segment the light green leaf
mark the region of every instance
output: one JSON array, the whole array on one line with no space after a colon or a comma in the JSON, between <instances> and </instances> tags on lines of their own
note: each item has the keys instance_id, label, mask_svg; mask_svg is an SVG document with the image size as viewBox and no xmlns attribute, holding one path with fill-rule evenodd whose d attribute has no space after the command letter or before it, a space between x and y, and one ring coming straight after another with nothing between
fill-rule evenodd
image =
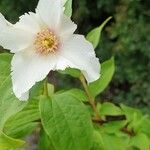
<instances>
[{"instance_id":1,"label":"light green leaf","mask_svg":"<svg viewBox=\"0 0 150 150\"><path fill-rule=\"evenodd\" d=\"M105 150L105 147L104 142L102 138L100 133L99 132L95 130L93 134L93 144L90 150Z\"/></svg>"},{"instance_id":2,"label":"light green leaf","mask_svg":"<svg viewBox=\"0 0 150 150\"><path fill-rule=\"evenodd\" d=\"M66 92L67 93L70 95L83 102L87 102L88 100L87 96L85 92L79 89L72 89Z\"/></svg>"},{"instance_id":3,"label":"light green leaf","mask_svg":"<svg viewBox=\"0 0 150 150\"><path fill-rule=\"evenodd\" d=\"M122 110L126 117L127 118L128 126L127 125L128 130L132 131L132 130L137 134L142 133L142 132L146 134L149 138L150 136L150 123L149 119L147 115L142 115L141 111L137 109L126 106L122 104L120 105Z\"/></svg>"},{"instance_id":4,"label":"light green leaf","mask_svg":"<svg viewBox=\"0 0 150 150\"><path fill-rule=\"evenodd\" d=\"M14 138L21 138L28 134L36 128L39 123L40 118L39 109L39 100L35 99L31 100L30 99L26 107L22 110L16 114L9 118L4 127L4 132L8 135Z\"/></svg>"},{"instance_id":5,"label":"light green leaf","mask_svg":"<svg viewBox=\"0 0 150 150\"><path fill-rule=\"evenodd\" d=\"M120 105L123 112L126 116L128 122L130 122L136 119L135 118L135 116L138 120L142 118L142 112L141 114L140 110L126 106L122 104Z\"/></svg>"},{"instance_id":6,"label":"light green leaf","mask_svg":"<svg viewBox=\"0 0 150 150\"><path fill-rule=\"evenodd\" d=\"M37 97L43 94L44 86L42 85L44 85L43 81L39 81L41 82L36 83L32 88L30 91L30 99Z\"/></svg>"},{"instance_id":7,"label":"light green leaf","mask_svg":"<svg viewBox=\"0 0 150 150\"><path fill-rule=\"evenodd\" d=\"M75 78L79 78L81 74L81 71L77 69L71 68L67 68L63 71L58 71L62 74L66 74L71 76Z\"/></svg>"},{"instance_id":8,"label":"light green leaf","mask_svg":"<svg viewBox=\"0 0 150 150\"><path fill-rule=\"evenodd\" d=\"M104 145L103 143L104 147L104 150L126 150L128 149L129 137L125 136L127 137L118 137L115 135L111 134L101 133L101 135Z\"/></svg>"},{"instance_id":9,"label":"light green leaf","mask_svg":"<svg viewBox=\"0 0 150 150\"><path fill-rule=\"evenodd\" d=\"M15 149L20 147L21 146L25 144L25 142L21 140L14 139L10 137L9 137L3 133L0 133L0 150L15 150Z\"/></svg>"},{"instance_id":10,"label":"light green leaf","mask_svg":"<svg viewBox=\"0 0 150 150\"><path fill-rule=\"evenodd\" d=\"M17 99L13 94L11 81L10 74L10 65L11 55L7 54L0 54L0 78L3 79L0 83L0 129L2 132L3 128L3 127L8 118L15 114L24 108L27 103L26 102L22 102Z\"/></svg>"},{"instance_id":11,"label":"light green leaf","mask_svg":"<svg viewBox=\"0 0 150 150\"><path fill-rule=\"evenodd\" d=\"M67 0L67 2L65 4L65 9L64 14L69 17L73 16L72 15L72 0Z\"/></svg>"},{"instance_id":12,"label":"light green leaf","mask_svg":"<svg viewBox=\"0 0 150 150\"><path fill-rule=\"evenodd\" d=\"M122 115L123 114L121 109L113 104L113 103L106 102L102 104L99 110L100 114L103 116L108 116L106 115L111 116Z\"/></svg>"},{"instance_id":13,"label":"light green leaf","mask_svg":"<svg viewBox=\"0 0 150 150\"><path fill-rule=\"evenodd\" d=\"M112 121L108 123L107 123L102 126L101 125L101 130L105 131L106 133L120 135L118 136L123 136L123 134L121 134L121 130L124 126L125 128L126 122L127 121Z\"/></svg>"},{"instance_id":14,"label":"light green leaf","mask_svg":"<svg viewBox=\"0 0 150 150\"><path fill-rule=\"evenodd\" d=\"M73 150L71 149L80 150L89 150L91 146L92 137L93 133L93 128L89 113L84 105L79 100L67 93L61 93L63 94L58 94L54 96L50 99L45 97L41 97L40 104L40 108L42 124L43 126L45 131L49 137L53 146L56 150Z\"/></svg>"},{"instance_id":15,"label":"light green leaf","mask_svg":"<svg viewBox=\"0 0 150 150\"><path fill-rule=\"evenodd\" d=\"M55 150L51 143L49 142L51 142L48 136L43 129L41 129L40 134L38 146L39 150Z\"/></svg>"},{"instance_id":16,"label":"light green leaf","mask_svg":"<svg viewBox=\"0 0 150 150\"><path fill-rule=\"evenodd\" d=\"M93 44L93 45L95 49L98 45L100 40L101 34L102 31L104 27L107 23L112 17L109 17L109 18L105 20L102 24L103 25L101 25L98 27L89 32L86 38L87 40Z\"/></svg>"},{"instance_id":17,"label":"light green leaf","mask_svg":"<svg viewBox=\"0 0 150 150\"><path fill-rule=\"evenodd\" d=\"M10 65L12 64L10 64L12 56L13 55L11 55L7 53L4 53L0 54L0 87L1 85L8 76L9 76L10 72Z\"/></svg>"},{"instance_id":18,"label":"light green leaf","mask_svg":"<svg viewBox=\"0 0 150 150\"><path fill-rule=\"evenodd\" d=\"M51 95L53 95L55 91L55 89L54 85L53 85L49 83L47 85L48 90L48 94Z\"/></svg>"},{"instance_id":19,"label":"light green leaf","mask_svg":"<svg viewBox=\"0 0 150 150\"><path fill-rule=\"evenodd\" d=\"M145 133L149 138L150 140L150 122L149 118L147 119L145 119L142 125L141 131Z\"/></svg>"},{"instance_id":20,"label":"light green leaf","mask_svg":"<svg viewBox=\"0 0 150 150\"><path fill-rule=\"evenodd\" d=\"M103 63L102 62L101 71L101 77L96 81L90 84L89 87L90 91L94 97L101 93L102 92L103 92L110 82L112 78L115 71L115 69L114 58L112 57L111 59L106 61Z\"/></svg>"},{"instance_id":21,"label":"light green leaf","mask_svg":"<svg viewBox=\"0 0 150 150\"><path fill-rule=\"evenodd\" d=\"M2 130L4 125L8 118L15 114L24 108L26 104L26 102L22 102L15 98L15 97L12 92L11 84L11 80L10 77L8 77L1 86L0 89L0 130Z\"/></svg>"},{"instance_id":22,"label":"light green leaf","mask_svg":"<svg viewBox=\"0 0 150 150\"><path fill-rule=\"evenodd\" d=\"M141 133L140 133L135 136L131 138L130 145L134 147L139 148L141 150L150 150L150 139L148 139L148 138L145 134Z\"/></svg>"},{"instance_id":23,"label":"light green leaf","mask_svg":"<svg viewBox=\"0 0 150 150\"><path fill-rule=\"evenodd\" d=\"M26 104L25 102L21 102L13 95L11 82L10 73L10 67L11 55L7 54L0 54L0 150L8 150L19 147L20 146L25 143L23 141L15 139L13 139L9 137L2 132L3 130L4 125L6 122L10 117L18 112L24 108Z\"/></svg>"}]
</instances>

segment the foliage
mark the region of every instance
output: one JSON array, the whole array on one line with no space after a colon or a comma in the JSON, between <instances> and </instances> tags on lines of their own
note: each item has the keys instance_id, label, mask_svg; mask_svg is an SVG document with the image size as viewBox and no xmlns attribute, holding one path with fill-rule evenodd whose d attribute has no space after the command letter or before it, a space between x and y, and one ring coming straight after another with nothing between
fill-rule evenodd
<instances>
[{"instance_id":1,"label":"foliage","mask_svg":"<svg viewBox=\"0 0 150 150\"><path fill-rule=\"evenodd\" d=\"M103 97L102 94L110 83L115 71L115 61L117 58L117 65L120 54L117 54L115 58L113 57L102 63L101 68L101 78L91 84L87 84L84 77L79 70L67 68L65 71L59 71L60 75L64 74L64 76L69 75L79 81L83 87L82 89L78 88L69 90L58 90L57 92L52 84L47 84L46 88L43 88L45 81L40 82L33 87L30 93L30 98L28 102L21 102L13 95L10 74L11 72L10 67L12 55L3 52L0 56L0 150L16 150L24 147L28 147L29 142L25 140L25 137L35 132L39 133L38 146L38 150L138 150L150 150L150 120L148 116L143 114L140 110L121 104L116 104L108 102L102 102L98 99ZM101 36L101 29L98 35L96 31L98 28L95 28L89 33L87 37L94 45L96 47ZM114 24L109 30L110 35L114 32L118 33L118 28ZM70 2L68 6L66 3L66 13L70 16L71 11ZM116 86L119 82L123 83L125 81L117 81L117 75L114 80L116 83L112 86ZM103 2L103 4L107 6L109 2ZM114 10L107 9L108 13ZM102 29L104 24L103 23L99 28ZM111 29L116 27L116 31ZM3 5L7 4L7 0ZM132 78L135 82L136 79ZM110 4L114 0L111 0Z\"/></svg>"},{"instance_id":2,"label":"foliage","mask_svg":"<svg viewBox=\"0 0 150 150\"><path fill-rule=\"evenodd\" d=\"M95 111L91 113L91 110L85 103L87 99L92 98L85 95L83 91L76 89L65 91L55 93L53 86L49 85L49 96L36 96L36 98L30 97L32 99L27 103L16 100L11 91L11 90L6 91L6 86L11 88L11 82L9 79L10 61L11 55L5 53L0 55L0 62L1 68L7 68L2 70L1 71L1 77L6 78L6 82L1 84L0 92L4 92L4 88L7 94L3 93L3 97L4 98L0 97L0 101L3 102L1 106L2 109L1 112L3 114L0 121L1 127L0 146L5 150L9 149L10 145L14 145L13 150L25 142L12 138L21 138L29 134L38 127L38 124L40 124L40 119L44 130L41 127L41 136L39 146L39 150L46 146L48 147L44 149L53 149L57 150L64 149L78 149L84 150L82 149L97 150L101 149L108 150L123 150L132 149L149 150L150 146L149 139L150 141L150 134L149 129L150 121L148 117L143 115L139 110L132 108L126 106L122 104L118 106L111 103L98 103L96 108L98 113L101 117L97 118ZM115 63L111 63L113 59L109 59L111 60L104 62L102 73L108 72L112 70L112 66ZM95 88L99 89L99 84L93 83L95 84ZM106 86L106 84L102 84L101 87L103 90ZM110 79L104 81L110 83ZM13 98L8 97L9 93ZM4 114L5 109L8 111ZM39 88L33 88L35 89L39 90ZM7 105L9 101L11 104ZM14 100L15 104L12 104Z\"/></svg>"},{"instance_id":3,"label":"foliage","mask_svg":"<svg viewBox=\"0 0 150 150\"><path fill-rule=\"evenodd\" d=\"M113 18L107 27L101 39L101 41L96 51L102 61L105 61L113 55L115 55L116 65L116 73L109 87L105 91L101 98L102 99L107 99L108 96L111 99L115 99L115 102L121 102L124 100L125 103L131 106L135 106L140 108L145 112L150 113L149 110L150 103L149 101L150 93L150 89L149 85L150 81L149 72L150 65L149 61L150 57L150 51L149 44L150 40L149 17L150 15L148 6L150 5L149 1L135 0L108 0L110 1L102 0L96 0L91 2L90 0L74 0L73 3L73 20L78 24L78 28L77 32L82 33L88 33L92 29L102 23L107 17L112 16ZM33 11L37 4L38 0L12 0L14 1L6 0L2 0L0 3L0 10L11 22L16 22L18 17L28 11ZM74 80L64 78L66 84L70 89L72 81L75 85ZM71 0L66 4L69 9ZM60 79L59 83L63 85L63 81Z\"/></svg>"},{"instance_id":4,"label":"foliage","mask_svg":"<svg viewBox=\"0 0 150 150\"><path fill-rule=\"evenodd\" d=\"M150 47L149 49L150 38L149 33L150 35L150 27L149 29L150 24L148 20L150 14L148 9L149 1L142 2L144 1L131 1L119 0L118 2L113 0L106 2L102 0L102 1L97 2L102 10L104 9L108 14L113 15L114 20L111 25L106 28L106 35L102 36L101 43L98 49L100 49L99 53L100 57L104 60L113 54L115 55L116 65L116 73L112 82L111 86L107 89L106 94L109 94L109 98L115 99L115 102L122 102L123 99L126 104L132 105L130 106L135 106L141 109L145 112L149 113L150 99L149 100L150 94L150 88L149 84L150 82L149 73ZM115 7L111 6L115 5ZM105 98L105 96L101 98Z\"/></svg>"},{"instance_id":5,"label":"foliage","mask_svg":"<svg viewBox=\"0 0 150 150\"><path fill-rule=\"evenodd\" d=\"M134 0L108 0L110 1L102 0L97 0L90 2L90 0L81 0L75 2L74 17L79 26L78 32L84 33L88 33L93 27L97 27L100 23L108 17L111 16L113 17L112 21L108 24L102 37L99 45L96 52L102 61L106 60L113 55L115 55L116 65L116 73L112 81L111 85L107 88L105 92L101 97L102 100L107 98L111 99L115 99L115 102L124 102L129 105L137 107L141 109L146 113L150 113L149 109L150 105L150 89L149 82L150 84L149 70L150 66L149 65L150 56L149 58L150 50L149 46L150 40L150 27L149 18L150 14L149 9L150 1Z\"/></svg>"},{"instance_id":6,"label":"foliage","mask_svg":"<svg viewBox=\"0 0 150 150\"><path fill-rule=\"evenodd\" d=\"M149 2L135 1L120 1L116 7L114 18L116 23L114 23L109 27L107 28L108 36L110 43L112 43L109 49L112 49L112 53L116 55L116 62L117 68L115 77L111 88L115 89L112 96L119 103L123 98L129 105L135 105L142 109L146 112L149 112L150 100L149 102L150 93L150 89L149 85L150 81L149 75L149 71L150 65L149 67L150 54L149 56L150 50L149 46L150 40L150 31L148 19L150 14L149 14L147 5L149 5ZM103 44L102 49L103 47L107 51L106 45ZM104 39L103 43L106 43Z\"/></svg>"}]
</instances>

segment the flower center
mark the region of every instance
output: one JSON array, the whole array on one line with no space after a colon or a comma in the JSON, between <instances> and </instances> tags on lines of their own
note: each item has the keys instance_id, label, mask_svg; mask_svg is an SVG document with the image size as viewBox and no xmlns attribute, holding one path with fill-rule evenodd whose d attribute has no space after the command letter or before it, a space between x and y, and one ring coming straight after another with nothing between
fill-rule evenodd
<instances>
[{"instance_id":1,"label":"flower center","mask_svg":"<svg viewBox=\"0 0 150 150\"><path fill-rule=\"evenodd\" d=\"M59 45L59 41L55 34L51 31L49 29L45 29L43 30L37 34L36 39L34 44L36 49L36 52L42 54L47 55L47 54L56 52L56 49L57 51Z\"/></svg>"}]
</instances>

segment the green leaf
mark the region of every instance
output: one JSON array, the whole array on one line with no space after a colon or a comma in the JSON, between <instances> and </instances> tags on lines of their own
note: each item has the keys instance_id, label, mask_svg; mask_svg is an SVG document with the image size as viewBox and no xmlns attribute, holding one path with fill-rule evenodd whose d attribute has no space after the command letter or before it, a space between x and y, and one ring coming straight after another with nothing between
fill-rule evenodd
<instances>
[{"instance_id":1,"label":"green leaf","mask_svg":"<svg viewBox=\"0 0 150 150\"><path fill-rule=\"evenodd\" d=\"M48 83L47 86L48 90L48 94L51 95L53 95L55 91L55 89L54 85Z\"/></svg>"},{"instance_id":2,"label":"green leaf","mask_svg":"<svg viewBox=\"0 0 150 150\"><path fill-rule=\"evenodd\" d=\"M43 129L41 129L40 133L38 146L39 150L55 150L51 143L49 142L51 142L48 136Z\"/></svg>"},{"instance_id":3,"label":"green leaf","mask_svg":"<svg viewBox=\"0 0 150 150\"><path fill-rule=\"evenodd\" d=\"M69 17L73 16L72 15L72 0L67 0L67 2L65 4L65 9L64 14Z\"/></svg>"},{"instance_id":4,"label":"green leaf","mask_svg":"<svg viewBox=\"0 0 150 150\"><path fill-rule=\"evenodd\" d=\"M139 148L141 150L150 150L150 139L148 139L148 138L145 134L141 133L140 133L135 136L131 138L130 145L134 147Z\"/></svg>"},{"instance_id":5,"label":"green leaf","mask_svg":"<svg viewBox=\"0 0 150 150\"><path fill-rule=\"evenodd\" d=\"M149 116L143 115L142 115L141 111L137 109L126 106L122 104L120 105L122 110L126 117L127 118L128 126L127 125L128 130L133 131L137 134L141 133L145 133L149 138L150 136L150 121L148 117Z\"/></svg>"},{"instance_id":6,"label":"green leaf","mask_svg":"<svg viewBox=\"0 0 150 150\"><path fill-rule=\"evenodd\" d=\"M4 127L4 130L6 134L14 138L21 138L30 133L36 128L39 123L40 118L39 109L39 100L35 99L31 100L30 99L26 107L22 110L8 119Z\"/></svg>"},{"instance_id":7,"label":"green leaf","mask_svg":"<svg viewBox=\"0 0 150 150\"><path fill-rule=\"evenodd\" d=\"M138 120L142 118L142 112L141 114L140 110L126 106L122 104L120 105L122 110L123 110L123 112L126 116L128 122L130 122L134 120L135 120L135 116Z\"/></svg>"},{"instance_id":8,"label":"green leaf","mask_svg":"<svg viewBox=\"0 0 150 150\"><path fill-rule=\"evenodd\" d=\"M15 97L12 93L11 82L11 80L9 76L4 82L2 86L0 88L0 130L2 130L4 125L8 118L15 114L24 108L26 104L26 102L21 102L17 99Z\"/></svg>"},{"instance_id":9,"label":"green leaf","mask_svg":"<svg viewBox=\"0 0 150 150\"><path fill-rule=\"evenodd\" d=\"M0 133L0 150L13 150L17 148L18 148L24 144L25 144L25 142L21 140L14 139L10 137L9 137L3 133Z\"/></svg>"},{"instance_id":10,"label":"green leaf","mask_svg":"<svg viewBox=\"0 0 150 150\"><path fill-rule=\"evenodd\" d=\"M90 84L89 87L91 93L94 97L101 93L102 92L103 92L110 82L112 78L115 71L114 57L110 58L112 59L105 61L106 62L102 63L101 70L101 77L96 81Z\"/></svg>"},{"instance_id":11,"label":"green leaf","mask_svg":"<svg viewBox=\"0 0 150 150\"><path fill-rule=\"evenodd\" d=\"M100 107L99 111L102 116L108 116L106 115L111 116L122 115L123 114L121 109L113 104L113 103L106 102L104 103L100 106Z\"/></svg>"},{"instance_id":12,"label":"green leaf","mask_svg":"<svg viewBox=\"0 0 150 150\"><path fill-rule=\"evenodd\" d=\"M87 96L85 92L79 89L72 89L66 92L67 93L70 95L83 102L87 102L88 100Z\"/></svg>"},{"instance_id":13,"label":"green leaf","mask_svg":"<svg viewBox=\"0 0 150 150\"><path fill-rule=\"evenodd\" d=\"M86 108L79 100L67 93L61 93L63 94L58 94L54 96L50 99L45 97L41 97L40 104L40 108L42 124L44 128L45 131L49 137L53 146L56 150L70 150L74 149L79 150L89 150L91 145L92 138L93 132L93 128L91 120L90 115Z\"/></svg>"},{"instance_id":14,"label":"green leaf","mask_svg":"<svg viewBox=\"0 0 150 150\"><path fill-rule=\"evenodd\" d=\"M5 79L9 76L10 72L10 68L11 64L10 64L12 57L13 56L7 53L3 53L1 54L0 55L0 86L1 86Z\"/></svg>"},{"instance_id":15,"label":"green leaf","mask_svg":"<svg viewBox=\"0 0 150 150\"><path fill-rule=\"evenodd\" d=\"M103 143L104 147L104 150L126 150L128 149L129 137L125 136L127 137L118 137L115 135L111 134L101 133L102 140L104 144Z\"/></svg>"},{"instance_id":16,"label":"green leaf","mask_svg":"<svg viewBox=\"0 0 150 150\"><path fill-rule=\"evenodd\" d=\"M143 132L150 138L150 122L149 118L147 119L145 119L142 125L141 130Z\"/></svg>"},{"instance_id":17,"label":"green leaf","mask_svg":"<svg viewBox=\"0 0 150 150\"><path fill-rule=\"evenodd\" d=\"M107 123L100 127L102 128L99 128L107 133L111 134L115 134L119 136L123 136L124 134L121 133L121 129L126 125L126 121L111 121L113 122L109 122Z\"/></svg>"},{"instance_id":18,"label":"green leaf","mask_svg":"<svg viewBox=\"0 0 150 150\"><path fill-rule=\"evenodd\" d=\"M93 134L93 144L90 150L105 150L105 147L104 142L102 138L100 133L99 132L95 130Z\"/></svg>"},{"instance_id":19,"label":"green leaf","mask_svg":"<svg viewBox=\"0 0 150 150\"><path fill-rule=\"evenodd\" d=\"M93 45L95 49L98 45L100 40L101 34L102 31L104 27L107 23L112 17L109 17L109 18L105 20L102 24L103 25L101 25L98 27L89 32L86 38L87 40L93 44Z\"/></svg>"},{"instance_id":20,"label":"green leaf","mask_svg":"<svg viewBox=\"0 0 150 150\"><path fill-rule=\"evenodd\" d=\"M4 80L1 80L0 83L0 131L4 130L3 129L3 127L8 118L15 114L24 108L27 103L26 102L22 102L17 99L13 94L11 81L10 74L10 65L11 55L7 54L0 54L0 78Z\"/></svg>"},{"instance_id":21,"label":"green leaf","mask_svg":"<svg viewBox=\"0 0 150 150\"><path fill-rule=\"evenodd\" d=\"M3 130L3 128L7 120L12 116L24 108L26 104L26 102L21 102L13 95L12 88L11 80L10 75L10 67L11 55L7 54L0 54L0 150L8 150L16 148L24 144L24 141L19 140L15 139L13 139L9 137L2 132Z\"/></svg>"},{"instance_id":22,"label":"green leaf","mask_svg":"<svg viewBox=\"0 0 150 150\"><path fill-rule=\"evenodd\" d=\"M59 72L62 74L66 74L71 76L75 78L79 78L81 74L80 70L72 68L67 68L63 71L60 70Z\"/></svg>"},{"instance_id":23,"label":"green leaf","mask_svg":"<svg viewBox=\"0 0 150 150\"><path fill-rule=\"evenodd\" d=\"M35 98L43 94L43 89L44 91L43 87L44 88L43 84L44 85L43 81L39 81L41 82L36 83L32 88L30 91L30 99Z\"/></svg>"}]
</instances>

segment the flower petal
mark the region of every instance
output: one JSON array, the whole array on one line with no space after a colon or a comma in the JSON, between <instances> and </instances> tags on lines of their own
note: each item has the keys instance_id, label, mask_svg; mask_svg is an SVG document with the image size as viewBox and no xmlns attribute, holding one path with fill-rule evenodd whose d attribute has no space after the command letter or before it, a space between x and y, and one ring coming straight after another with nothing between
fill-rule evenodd
<instances>
[{"instance_id":1,"label":"flower petal","mask_svg":"<svg viewBox=\"0 0 150 150\"><path fill-rule=\"evenodd\" d=\"M35 34L40 31L40 24L38 20L38 15L34 13L30 12L28 15L27 13L21 16L19 22L18 21L15 25L15 27L25 30L26 30L30 32L35 33Z\"/></svg>"},{"instance_id":2,"label":"flower petal","mask_svg":"<svg viewBox=\"0 0 150 150\"><path fill-rule=\"evenodd\" d=\"M42 80L46 77L50 70L53 70L55 66L56 62L55 57L49 56L41 56L35 53L28 53L28 51L23 52L17 53L16 53L13 58L12 61L12 76L13 90L17 98L18 96L19 100L24 94L28 92L31 87L37 82L41 81ZM29 51L31 52L30 49Z\"/></svg>"},{"instance_id":3,"label":"flower petal","mask_svg":"<svg viewBox=\"0 0 150 150\"><path fill-rule=\"evenodd\" d=\"M22 94L20 98L19 96L19 100L22 101L27 101L29 98L29 91L27 92Z\"/></svg>"},{"instance_id":4,"label":"flower petal","mask_svg":"<svg viewBox=\"0 0 150 150\"><path fill-rule=\"evenodd\" d=\"M69 67L72 68L77 68L70 60L65 58L61 56L59 56L57 60L57 64L56 65L55 70L64 70Z\"/></svg>"},{"instance_id":5,"label":"flower petal","mask_svg":"<svg viewBox=\"0 0 150 150\"><path fill-rule=\"evenodd\" d=\"M69 61L67 62L66 63L66 64L70 62L72 63L67 65L81 70L86 78L88 82L92 82L96 80L100 77L100 65L99 60L95 55L94 49L91 43L88 42L84 37L85 36L77 35L73 35L63 46L61 52L61 56L67 60ZM58 64L57 66L59 66ZM58 70L58 67L57 68ZM61 70L61 67L60 68Z\"/></svg>"},{"instance_id":6,"label":"flower petal","mask_svg":"<svg viewBox=\"0 0 150 150\"><path fill-rule=\"evenodd\" d=\"M12 24L7 21L1 13L0 14L0 28L2 29L6 27L7 26L12 26Z\"/></svg>"},{"instance_id":7,"label":"flower petal","mask_svg":"<svg viewBox=\"0 0 150 150\"><path fill-rule=\"evenodd\" d=\"M43 21L52 29L56 29L60 22L61 16L63 13L63 7L62 0L39 0L39 1L36 12L37 12Z\"/></svg>"},{"instance_id":8,"label":"flower petal","mask_svg":"<svg viewBox=\"0 0 150 150\"><path fill-rule=\"evenodd\" d=\"M65 38L70 37L70 35L72 35L75 31L77 29L77 25L73 22L72 22L70 18L64 15L63 16L61 20L60 28L59 31L60 29L59 33L60 37Z\"/></svg>"},{"instance_id":9,"label":"flower petal","mask_svg":"<svg viewBox=\"0 0 150 150\"><path fill-rule=\"evenodd\" d=\"M29 33L30 32L26 32L23 30L15 28L12 24L10 24L1 14L0 17L0 29L1 27L0 34L0 45L4 47L6 49L12 50L10 51L12 52L16 52L26 48L30 45L33 44L33 38L34 40L33 34Z\"/></svg>"}]
</instances>

